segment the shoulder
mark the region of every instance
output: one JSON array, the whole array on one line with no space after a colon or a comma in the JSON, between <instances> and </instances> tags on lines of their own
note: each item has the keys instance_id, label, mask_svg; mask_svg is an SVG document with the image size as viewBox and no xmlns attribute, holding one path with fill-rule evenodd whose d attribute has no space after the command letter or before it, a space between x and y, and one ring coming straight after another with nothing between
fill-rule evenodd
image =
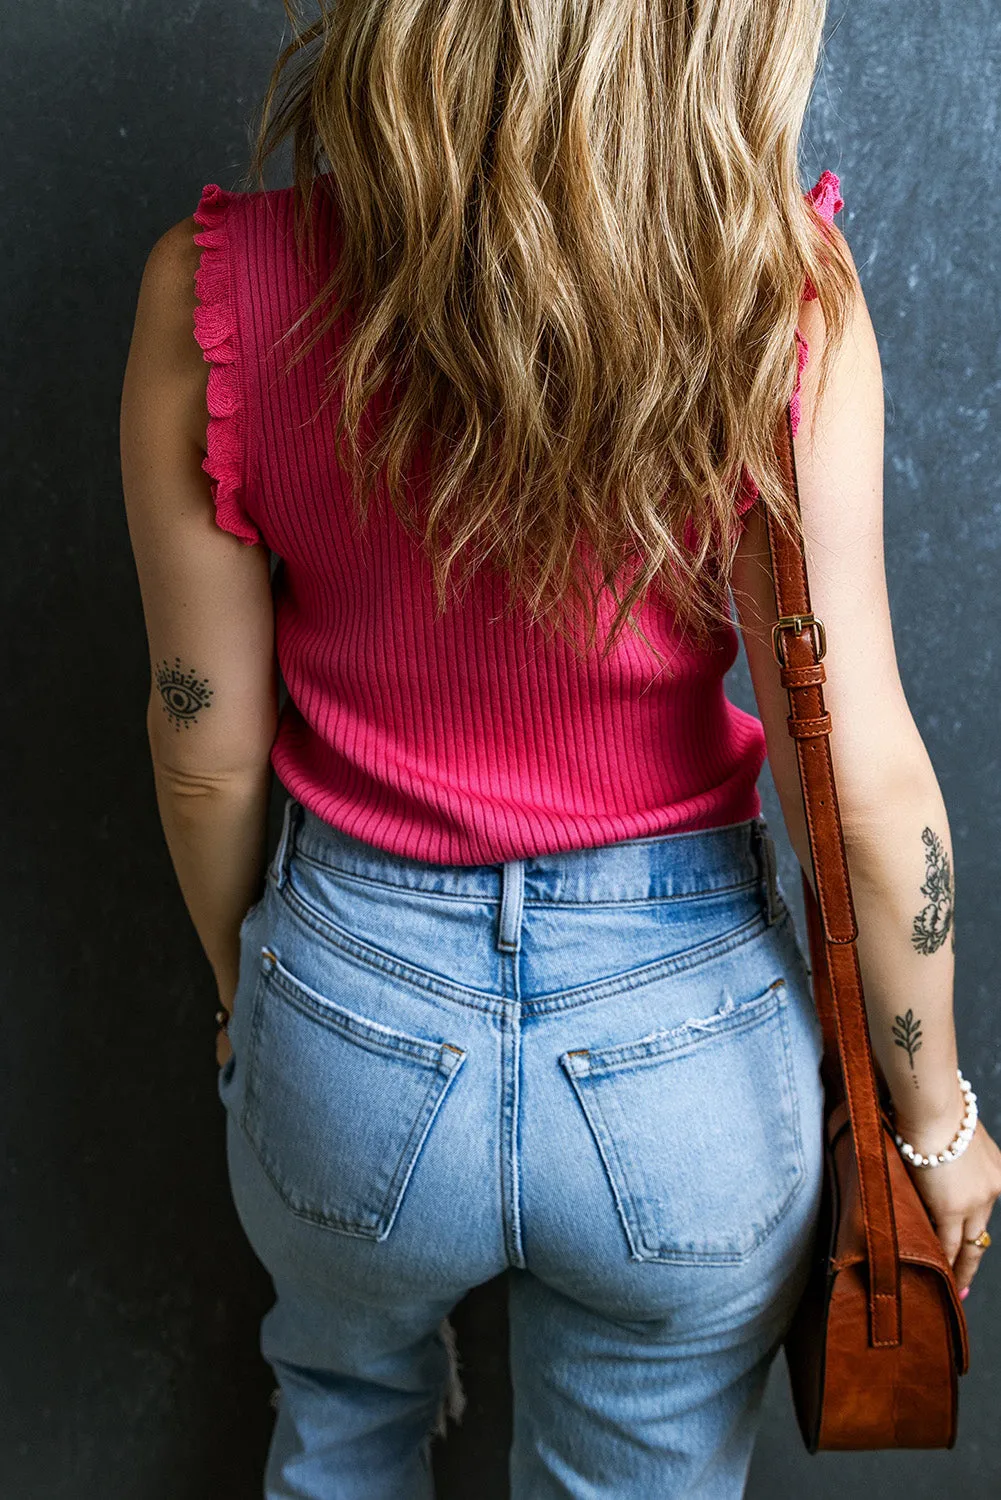
<instances>
[{"instance_id":1,"label":"shoulder","mask_svg":"<svg viewBox=\"0 0 1001 1500\"><path fill-rule=\"evenodd\" d=\"M837 400L837 386L861 378L871 391L881 380L880 360L875 332L857 265L848 242L837 225L830 221L827 233L838 238L840 250L852 274L852 293L848 305L844 339L832 353L830 378L833 383L832 396ZM827 343L827 329L821 304L808 284L801 302L797 330L801 343L801 370L808 364L812 367L804 376L804 404L809 398Z\"/></svg>"},{"instance_id":2,"label":"shoulder","mask_svg":"<svg viewBox=\"0 0 1001 1500\"><path fill-rule=\"evenodd\" d=\"M156 241L147 254L139 294L140 306L147 315L168 329L173 324L185 324L185 332L189 335L196 302L196 277L206 247L231 250L249 205L263 194L229 192L212 183L204 186L194 212L168 228Z\"/></svg>"},{"instance_id":3,"label":"shoulder","mask_svg":"<svg viewBox=\"0 0 1001 1500\"><path fill-rule=\"evenodd\" d=\"M229 192L212 183L202 189L194 211L162 232L147 253L138 291L129 357L129 379L143 393L146 406L160 404L174 413L178 442L194 441L203 451L206 446L206 394L210 373L208 350L215 338L203 325L214 318L223 300L228 303L229 267L247 204L256 194ZM204 308L207 291L211 292L212 312Z\"/></svg>"},{"instance_id":4,"label":"shoulder","mask_svg":"<svg viewBox=\"0 0 1001 1500\"><path fill-rule=\"evenodd\" d=\"M150 475L157 476L157 496L172 492L194 457L212 480L212 499L221 525L249 542L261 540L253 523L243 514L243 457L239 375L236 367L227 252L219 252L218 224L212 234L205 232L201 203L197 210L166 229L150 248L143 268L122 388L120 423L122 451L147 487ZM140 487L132 477L133 494L140 494Z\"/></svg>"},{"instance_id":5,"label":"shoulder","mask_svg":"<svg viewBox=\"0 0 1001 1500\"><path fill-rule=\"evenodd\" d=\"M205 396L212 348L219 340L211 325L223 319L232 334L234 310L230 305L229 283L233 262L242 252L248 218L263 201L273 199L276 192L230 192L213 183L204 185L194 211L165 230L147 252L139 287L130 356L153 400L160 393L182 397L182 408L191 415L191 435L205 447Z\"/></svg>"},{"instance_id":6,"label":"shoulder","mask_svg":"<svg viewBox=\"0 0 1001 1500\"><path fill-rule=\"evenodd\" d=\"M200 247L194 242L198 226L193 213L172 226L159 237L148 253L142 275L139 297L140 306L149 317L167 324L185 315L191 316L195 301L194 278L200 255Z\"/></svg>"},{"instance_id":7,"label":"shoulder","mask_svg":"<svg viewBox=\"0 0 1001 1500\"><path fill-rule=\"evenodd\" d=\"M205 429L200 417L207 375L204 359L193 334L196 300L195 280L201 251L194 238L199 227L191 214L161 233L147 254L138 293L129 356L130 376L144 394L147 405L161 402L186 415L186 435L204 443Z\"/></svg>"},{"instance_id":8,"label":"shoulder","mask_svg":"<svg viewBox=\"0 0 1001 1500\"><path fill-rule=\"evenodd\" d=\"M837 240L839 255L851 270L852 294L848 305L844 339L832 353L829 370L830 400L834 406L850 398L860 399L871 412L874 398L881 398L882 374L876 337L858 269L849 244L833 216L844 207L838 175L828 170L823 172L812 188L802 196L814 212L822 231L828 238ZM826 349L828 332L821 304L812 285L807 280L800 307L797 328L803 409L812 406L816 396L816 382ZM798 378L795 399L798 405L801 387Z\"/></svg>"},{"instance_id":9,"label":"shoulder","mask_svg":"<svg viewBox=\"0 0 1001 1500\"><path fill-rule=\"evenodd\" d=\"M223 258L231 259L245 236L249 220L259 213L274 211L289 190L281 189L234 192L210 182L203 187L194 211L161 234L147 254L139 293L140 305L147 316L169 331L172 326L182 326L189 337L196 304L196 274L208 258L202 253L207 249L223 252Z\"/></svg>"}]
</instances>

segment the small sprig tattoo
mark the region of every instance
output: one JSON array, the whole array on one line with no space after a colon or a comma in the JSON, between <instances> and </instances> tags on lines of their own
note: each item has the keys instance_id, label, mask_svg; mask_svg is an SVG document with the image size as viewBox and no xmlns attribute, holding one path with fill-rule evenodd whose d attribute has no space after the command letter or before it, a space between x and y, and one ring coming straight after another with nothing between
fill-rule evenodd
<instances>
[{"instance_id":1,"label":"small sprig tattoo","mask_svg":"<svg viewBox=\"0 0 1001 1500\"><path fill-rule=\"evenodd\" d=\"M921 1039L920 1021L914 1018L913 1009L909 1008L903 1016L898 1014L895 1018L895 1023L892 1029L895 1043L906 1050L913 1072L914 1066L914 1055L920 1048L922 1044Z\"/></svg>"},{"instance_id":2,"label":"small sprig tattoo","mask_svg":"<svg viewBox=\"0 0 1001 1500\"><path fill-rule=\"evenodd\" d=\"M165 658L157 667L155 674L156 684L161 696L166 714L179 732L182 726L186 729L197 720L198 714L209 706L213 691L207 684L207 680L198 678L192 666L186 673L181 669L181 657L175 657L172 667Z\"/></svg>"},{"instance_id":3,"label":"small sprig tattoo","mask_svg":"<svg viewBox=\"0 0 1001 1500\"><path fill-rule=\"evenodd\" d=\"M920 888L928 902L913 920L912 943L919 953L928 955L938 951L951 931L953 950L956 944L953 927L954 911L954 883L950 860L941 839L927 826L920 835L925 846L926 880Z\"/></svg>"}]
</instances>

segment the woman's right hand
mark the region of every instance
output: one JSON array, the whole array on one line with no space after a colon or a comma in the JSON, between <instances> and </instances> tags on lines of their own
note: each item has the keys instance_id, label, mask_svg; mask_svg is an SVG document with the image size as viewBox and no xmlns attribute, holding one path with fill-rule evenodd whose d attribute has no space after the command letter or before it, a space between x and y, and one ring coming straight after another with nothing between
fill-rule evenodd
<instances>
[{"instance_id":1,"label":"woman's right hand","mask_svg":"<svg viewBox=\"0 0 1001 1500\"><path fill-rule=\"evenodd\" d=\"M956 1160L933 1167L917 1167L902 1157L934 1224L961 1291L971 1284L986 1250L968 1242L985 1228L1001 1191L1001 1151L978 1117L976 1128L967 1148ZM904 1123L897 1122L897 1131L923 1155L942 1150L942 1132L920 1131L910 1135Z\"/></svg>"}]
</instances>

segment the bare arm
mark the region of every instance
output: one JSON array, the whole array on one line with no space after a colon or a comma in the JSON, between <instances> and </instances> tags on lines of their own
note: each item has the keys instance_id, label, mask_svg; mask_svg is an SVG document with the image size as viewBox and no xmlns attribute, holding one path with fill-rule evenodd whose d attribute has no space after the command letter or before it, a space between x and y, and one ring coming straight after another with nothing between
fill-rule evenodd
<instances>
[{"instance_id":1,"label":"bare arm","mask_svg":"<svg viewBox=\"0 0 1001 1500\"><path fill-rule=\"evenodd\" d=\"M831 745L859 926L858 946L868 1005L872 1041L901 1120L946 1134L962 1115L952 997L954 971L952 852L947 813L933 768L907 703L898 673L885 580L882 531L883 392L877 344L860 289L853 324L827 392L813 442L810 429L823 324L817 302L804 304L801 326L812 352L803 378L801 427L794 441L813 607L828 629L825 696L833 721ZM771 651L768 626L775 616L763 514L756 506L741 547L734 590L759 707L765 715L769 757L791 841L803 867L812 876L795 751L787 726L788 701ZM922 890L933 882L935 900Z\"/></svg>"},{"instance_id":2,"label":"bare arm","mask_svg":"<svg viewBox=\"0 0 1001 1500\"><path fill-rule=\"evenodd\" d=\"M167 232L152 249L142 279L121 404L121 462L127 518L145 613L151 673L147 723L158 805L167 844L184 898L227 1007L237 982L239 922L263 884L270 775L269 754L277 723L277 688L268 548L246 544L215 524L209 477L201 467L206 441L208 368L193 335L194 275L198 252L192 238L196 226L190 217Z\"/></svg>"},{"instance_id":3,"label":"bare arm","mask_svg":"<svg viewBox=\"0 0 1001 1500\"><path fill-rule=\"evenodd\" d=\"M795 447L813 609L827 627L825 699L833 721L831 745L859 929L858 948L873 1048L889 1085L902 1135L924 1151L940 1151L958 1130L963 1114L953 1010L954 950L953 856L948 818L936 775L903 693L893 642L883 554L883 390L878 347L860 285L852 320L811 432L824 327L819 302L803 303L800 326L812 352L802 380L802 416ZM813 881L794 744L787 731L788 698L770 647L770 625L775 617L764 517L755 505L740 548L732 587L774 778L792 847ZM952 1253L959 1251L963 1215L981 1227L1001 1186L1001 1154L980 1125L971 1147L954 1165L924 1172L926 1195L945 1192L934 1213L939 1224L948 1221ZM986 1141L989 1163L977 1172L975 1146Z\"/></svg>"}]
</instances>

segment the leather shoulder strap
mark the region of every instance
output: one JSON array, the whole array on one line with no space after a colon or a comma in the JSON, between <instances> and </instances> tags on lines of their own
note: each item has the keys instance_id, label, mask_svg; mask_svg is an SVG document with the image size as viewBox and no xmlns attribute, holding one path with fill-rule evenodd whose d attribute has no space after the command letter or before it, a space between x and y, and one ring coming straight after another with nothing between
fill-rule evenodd
<instances>
[{"instance_id":1,"label":"leather shoulder strap","mask_svg":"<svg viewBox=\"0 0 1001 1500\"><path fill-rule=\"evenodd\" d=\"M817 899L804 876L804 893L811 930L814 996L825 1028L824 1078L842 1081L857 1164L869 1270L870 1339L873 1345L896 1345L902 1340L899 1254L877 1086L856 945L857 927L830 746L831 718L824 701L826 634L823 622L812 615L805 551L801 538L787 534L766 507L767 531L778 618L773 626L772 645L789 698L788 732L795 740ZM787 407L777 438L777 451L785 485L800 515L791 412Z\"/></svg>"}]
</instances>

